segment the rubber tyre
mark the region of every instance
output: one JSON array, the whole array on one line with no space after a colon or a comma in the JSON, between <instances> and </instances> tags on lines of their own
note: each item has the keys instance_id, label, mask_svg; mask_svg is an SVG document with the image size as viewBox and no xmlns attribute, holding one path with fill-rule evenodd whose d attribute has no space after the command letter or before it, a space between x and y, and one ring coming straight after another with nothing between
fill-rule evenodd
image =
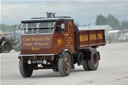
<instances>
[{"instance_id":1,"label":"rubber tyre","mask_svg":"<svg viewBox=\"0 0 128 85\"><path fill-rule=\"evenodd\" d=\"M96 49L91 49L91 51L84 52L86 53L84 58L83 61L83 67L85 71L90 71L97 70L97 69L99 65L99 55ZM85 57L89 57L90 59L85 58Z\"/></svg>"},{"instance_id":2,"label":"rubber tyre","mask_svg":"<svg viewBox=\"0 0 128 85\"><path fill-rule=\"evenodd\" d=\"M78 57L77 62L78 66L83 64L83 58L84 56L83 52L80 52L78 56L76 57Z\"/></svg>"},{"instance_id":3,"label":"rubber tyre","mask_svg":"<svg viewBox=\"0 0 128 85\"><path fill-rule=\"evenodd\" d=\"M89 71L88 60L89 57L91 57L91 52L89 51L84 51L83 63L83 67L85 71Z\"/></svg>"},{"instance_id":4,"label":"rubber tyre","mask_svg":"<svg viewBox=\"0 0 128 85\"><path fill-rule=\"evenodd\" d=\"M71 68L71 58L70 54L66 52L65 54L64 52L64 55L58 59L58 68L60 75L64 77L64 76L68 76L70 74Z\"/></svg>"},{"instance_id":5,"label":"rubber tyre","mask_svg":"<svg viewBox=\"0 0 128 85\"><path fill-rule=\"evenodd\" d=\"M91 58L90 60L87 60L87 64L88 68L91 72L93 70L97 70L97 69L99 65L99 57L98 53L96 49L92 49L91 52L91 56L90 54Z\"/></svg>"},{"instance_id":6,"label":"rubber tyre","mask_svg":"<svg viewBox=\"0 0 128 85\"><path fill-rule=\"evenodd\" d=\"M4 53L7 53L11 51L11 46L9 42L4 41L3 44L2 49Z\"/></svg>"},{"instance_id":7,"label":"rubber tyre","mask_svg":"<svg viewBox=\"0 0 128 85\"><path fill-rule=\"evenodd\" d=\"M83 59L83 67L85 71L89 71L88 64L87 65L87 60L85 59Z\"/></svg>"},{"instance_id":8,"label":"rubber tyre","mask_svg":"<svg viewBox=\"0 0 128 85\"><path fill-rule=\"evenodd\" d=\"M26 62L25 64L23 59L22 57L19 61L19 68L20 72L23 77L31 77L33 72L33 69L28 69L28 64Z\"/></svg>"}]
</instances>

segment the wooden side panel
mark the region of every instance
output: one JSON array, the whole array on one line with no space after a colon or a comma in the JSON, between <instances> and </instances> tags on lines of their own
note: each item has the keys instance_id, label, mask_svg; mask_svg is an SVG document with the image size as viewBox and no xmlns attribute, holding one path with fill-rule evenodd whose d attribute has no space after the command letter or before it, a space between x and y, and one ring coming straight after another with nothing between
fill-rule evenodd
<instances>
[{"instance_id":1,"label":"wooden side panel","mask_svg":"<svg viewBox=\"0 0 128 85\"><path fill-rule=\"evenodd\" d=\"M97 31L97 39L98 37L97 42L98 43L100 44L101 42L101 44L104 43L105 43L105 35L104 30L99 31L101 30Z\"/></svg>"},{"instance_id":2,"label":"wooden side panel","mask_svg":"<svg viewBox=\"0 0 128 85\"><path fill-rule=\"evenodd\" d=\"M80 42L79 48L81 48L93 46L98 46L106 44L105 43L105 35L104 37L105 33L104 35L104 30L88 30L84 31L80 31L79 34L79 44Z\"/></svg>"},{"instance_id":3,"label":"wooden side panel","mask_svg":"<svg viewBox=\"0 0 128 85\"><path fill-rule=\"evenodd\" d=\"M80 42L80 46L87 45L89 44L88 40L89 42L89 34L88 36L89 32L87 31L82 31L79 33L79 37L80 41L78 42Z\"/></svg>"},{"instance_id":4,"label":"wooden side panel","mask_svg":"<svg viewBox=\"0 0 128 85\"><path fill-rule=\"evenodd\" d=\"M97 43L97 36L96 31L89 31L89 44L93 44L92 45Z\"/></svg>"}]
</instances>

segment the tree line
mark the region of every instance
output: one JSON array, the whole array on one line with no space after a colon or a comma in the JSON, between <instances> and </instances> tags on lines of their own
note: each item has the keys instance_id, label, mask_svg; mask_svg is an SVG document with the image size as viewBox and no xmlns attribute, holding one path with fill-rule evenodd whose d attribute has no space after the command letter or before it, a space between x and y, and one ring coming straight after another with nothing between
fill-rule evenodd
<instances>
[{"instance_id":1,"label":"tree line","mask_svg":"<svg viewBox=\"0 0 128 85\"><path fill-rule=\"evenodd\" d=\"M96 25L109 25L114 29L120 29L118 30L128 29L128 21L120 21L114 16L110 14L106 17L100 14L101 15L97 15L96 20Z\"/></svg>"}]
</instances>

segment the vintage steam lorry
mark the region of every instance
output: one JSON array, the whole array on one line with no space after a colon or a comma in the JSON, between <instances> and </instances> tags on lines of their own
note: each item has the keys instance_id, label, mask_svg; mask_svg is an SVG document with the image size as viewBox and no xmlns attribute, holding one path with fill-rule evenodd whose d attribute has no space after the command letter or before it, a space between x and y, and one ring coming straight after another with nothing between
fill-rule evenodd
<instances>
[{"instance_id":1,"label":"vintage steam lorry","mask_svg":"<svg viewBox=\"0 0 128 85\"><path fill-rule=\"evenodd\" d=\"M18 57L19 59L19 66L20 72L23 77L29 77L32 75L33 71L33 70L44 69L53 69L53 71L58 72L59 72L61 76L68 76L70 73L71 69L75 69L74 64L83 65L84 70L90 71L95 70L99 67L98 66L100 58L100 54L97 50L97 47L105 45L105 39L104 30L81 30L75 26L74 21L71 17L65 16L55 16L55 14L53 13L47 13L47 17L45 18L46 17L33 18L29 20L24 20L20 23L22 23L22 29L24 32L22 35L22 43L21 52Z\"/></svg>"}]
</instances>

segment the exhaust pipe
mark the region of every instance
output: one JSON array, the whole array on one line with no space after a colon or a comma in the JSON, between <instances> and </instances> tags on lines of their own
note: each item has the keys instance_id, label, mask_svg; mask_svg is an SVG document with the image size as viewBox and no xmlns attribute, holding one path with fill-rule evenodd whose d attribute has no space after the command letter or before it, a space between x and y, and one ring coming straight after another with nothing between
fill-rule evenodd
<instances>
[{"instance_id":1,"label":"exhaust pipe","mask_svg":"<svg viewBox=\"0 0 128 85\"><path fill-rule=\"evenodd\" d=\"M55 18L55 13L50 12L46 12L47 16L47 18Z\"/></svg>"}]
</instances>

